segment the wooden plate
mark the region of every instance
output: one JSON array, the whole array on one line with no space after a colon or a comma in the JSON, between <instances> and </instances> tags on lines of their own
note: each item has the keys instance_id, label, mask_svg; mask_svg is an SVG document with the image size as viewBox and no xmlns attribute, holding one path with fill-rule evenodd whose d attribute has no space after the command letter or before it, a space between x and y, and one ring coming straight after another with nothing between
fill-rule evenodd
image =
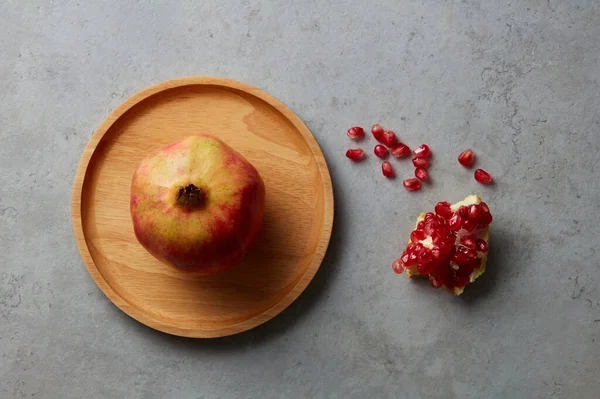
<instances>
[{"instance_id":1,"label":"wooden plate","mask_svg":"<svg viewBox=\"0 0 600 399\"><path fill-rule=\"evenodd\" d=\"M77 244L89 272L99 287L116 306L138 321L163 332L188 337L216 337L234 334L250 329L274 317L294 301L308 285L320 266L328 245L333 221L333 195L330 177L322 152L308 129L294 113L271 95L244 83L213 77L187 77L156 84L134 95L114 110L98 128L85 148L75 177L72 204L72 217ZM245 260L235 268L212 276L190 276L179 273L153 258L135 239L129 211L130 182L135 168L147 154L185 136L201 132L215 135L243 154L259 171L266 184L266 206L263 230Z\"/></svg>"}]
</instances>

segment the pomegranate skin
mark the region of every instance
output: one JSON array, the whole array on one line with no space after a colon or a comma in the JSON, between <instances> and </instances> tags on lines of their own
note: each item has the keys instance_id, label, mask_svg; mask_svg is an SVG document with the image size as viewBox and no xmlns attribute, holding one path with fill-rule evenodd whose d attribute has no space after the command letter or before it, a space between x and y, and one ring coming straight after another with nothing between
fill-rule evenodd
<instances>
[{"instance_id":1,"label":"pomegranate skin","mask_svg":"<svg viewBox=\"0 0 600 399\"><path fill-rule=\"evenodd\" d=\"M218 139L207 135L196 135L186 137L150 155L140 163L132 179L130 199L130 209L135 235L142 246L160 261L181 271L196 272L200 274L209 274L228 269L239 263L248 251L261 229L264 215L265 185L257 170L240 154Z\"/></svg>"}]
</instances>

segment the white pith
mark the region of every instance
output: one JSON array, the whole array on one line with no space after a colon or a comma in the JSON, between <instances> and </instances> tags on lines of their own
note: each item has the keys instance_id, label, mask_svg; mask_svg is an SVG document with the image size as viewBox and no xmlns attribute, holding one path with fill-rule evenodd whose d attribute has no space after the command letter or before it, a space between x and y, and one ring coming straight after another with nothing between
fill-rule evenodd
<instances>
[{"instance_id":1,"label":"white pith","mask_svg":"<svg viewBox=\"0 0 600 399\"><path fill-rule=\"evenodd\" d=\"M467 235L471 235L476 239L481 239L488 242L489 238L489 225L484 228L480 228L476 229L471 232L461 228L457 233L455 245L459 245L462 238ZM468 195L465 199L454 204L450 207L453 212L457 212L461 206L469 206L474 204L478 204L482 202L480 197L476 195ZM478 258L482 259L481 267L473 270L470 276L470 283L474 282L485 270L485 262L487 258L487 253L478 252ZM427 237L423 240L417 242L420 243L425 247L429 249L433 249L433 242L431 237ZM420 275L416 269L416 267L409 267L404 270L409 277L414 277ZM453 287L452 293L457 296L463 293L465 287ZM425 214L422 213L417 219L416 224L424 220ZM453 263L449 264L452 268Z\"/></svg>"}]
</instances>

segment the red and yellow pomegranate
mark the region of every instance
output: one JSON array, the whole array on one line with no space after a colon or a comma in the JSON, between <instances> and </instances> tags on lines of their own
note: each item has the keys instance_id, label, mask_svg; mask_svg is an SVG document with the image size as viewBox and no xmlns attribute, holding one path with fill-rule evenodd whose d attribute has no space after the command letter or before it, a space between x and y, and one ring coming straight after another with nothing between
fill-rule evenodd
<instances>
[{"instance_id":1,"label":"red and yellow pomegranate","mask_svg":"<svg viewBox=\"0 0 600 399\"><path fill-rule=\"evenodd\" d=\"M408 245L400 258L395 261L392 266L394 271L399 274L405 272L410 278L421 276L428 277L432 287L437 288L443 287L456 296L460 295L468 284L474 281L485 272L487 258L490 224L493 219L488 206L478 195L470 195L463 200L453 205L447 202L439 202L435 208L435 213L429 212L418 217L415 230L411 233Z\"/></svg>"},{"instance_id":2,"label":"red and yellow pomegranate","mask_svg":"<svg viewBox=\"0 0 600 399\"><path fill-rule=\"evenodd\" d=\"M141 245L160 261L183 271L193 271L207 274L230 268L240 262L259 233L263 221L265 194L265 186L257 170L240 154L216 138L206 135L189 136L150 155L141 162L134 174L131 187L130 208L135 234Z\"/></svg>"}]
</instances>

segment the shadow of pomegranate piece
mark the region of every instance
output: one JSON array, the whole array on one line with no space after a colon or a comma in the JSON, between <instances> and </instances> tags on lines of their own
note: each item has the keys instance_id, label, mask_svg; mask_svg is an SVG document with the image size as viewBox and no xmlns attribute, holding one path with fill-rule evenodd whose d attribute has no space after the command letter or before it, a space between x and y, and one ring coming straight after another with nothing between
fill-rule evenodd
<instances>
[{"instance_id":1,"label":"shadow of pomegranate piece","mask_svg":"<svg viewBox=\"0 0 600 399\"><path fill-rule=\"evenodd\" d=\"M464 292L460 297L463 300L468 303L473 302L494 292L498 287L500 283L499 279L501 274L506 275L514 272L515 265L512 265L506 262L507 257L515 248L515 236L507 231L496 227L492 224L490 236L490 250L488 257L485 273L474 282L468 285Z\"/></svg>"}]
</instances>

